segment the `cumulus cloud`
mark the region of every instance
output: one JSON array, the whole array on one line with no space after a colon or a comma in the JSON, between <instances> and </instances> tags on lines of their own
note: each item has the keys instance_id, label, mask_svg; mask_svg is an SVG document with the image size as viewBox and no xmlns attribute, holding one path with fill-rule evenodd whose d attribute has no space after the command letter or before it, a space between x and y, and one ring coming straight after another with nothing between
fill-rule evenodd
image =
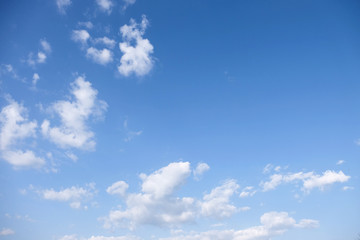
<instances>
[{"instance_id":1,"label":"cumulus cloud","mask_svg":"<svg viewBox=\"0 0 360 240\"><path fill-rule=\"evenodd\" d=\"M197 167L193 170L193 174L195 178L195 179L199 179L204 173L210 169L209 165L205 163L198 163Z\"/></svg>"},{"instance_id":2,"label":"cumulus cloud","mask_svg":"<svg viewBox=\"0 0 360 240\"><path fill-rule=\"evenodd\" d=\"M50 43L45 40L46 39L42 39L41 38L40 43L42 50L39 50L35 57L33 52L29 52L27 62L30 66L34 66L38 63L45 63L47 58L47 54L50 54L51 52L51 47Z\"/></svg>"},{"instance_id":3,"label":"cumulus cloud","mask_svg":"<svg viewBox=\"0 0 360 240\"><path fill-rule=\"evenodd\" d=\"M160 240L201 240L208 239L231 240L267 240L275 236L281 235L293 228L313 228L318 226L318 221L309 219L302 219L297 223L293 218L289 216L287 212L269 212L262 215L260 219L261 225L252 227L246 229L240 230L215 230L203 232L195 233L191 233L183 235L175 236L167 238L160 238Z\"/></svg>"},{"instance_id":4,"label":"cumulus cloud","mask_svg":"<svg viewBox=\"0 0 360 240\"><path fill-rule=\"evenodd\" d=\"M48 43L45 39L41 39L43 40L40 40L40 43L42 48L46 53L50 53L52 50L51 51L51 46L49 42Z\"/></svg>"},{"instance_id":5,"label":"cumulus cloud","mask_svg":"<svg viewBox=\"0 0 360 240\"><path fill-rule=\"evenodd\" d=\"M185 197L183 198L175 197L173 194L185 181L191 172L189 162L175 162L154 172L149 175L143 174L139 175L142 180L141 191L140 193L131 193L126 196L126 204L127 208L123 210L112 210L107 217L102 218L105 228L123 227L134 228L140 224L146 224L162 226L173 226L186 222L192 221L195 217L194 210L194 199Z\"/></svg>"},{"instance_id":6,"label":"cumulus cloud","mask_svg":"<svg viewBox=\"0 0 360 240\"><path fill-rule=\"evenodd\" d=\"M144 39L143 36L148 25L149 24L146 16L142 16L142 22L138 24L132 19L130 20L130 24L122 26L120 30L123 40L119 45L119 47L123 55L120 60L120 64L118 67L118 72L124 76L128 76L134 74L137 76L143 76L149 73L153 66L153 59L151 55L153 52L153 47L148 39Z\"/></svg>"},{"instance_id":7,"label":"cumulus cloud","mask_svg":"<svg viewBox=\"0 0 360 240\"><path fill-rule=\"evenodd\" d=\"M235 206L229 203L231 197L236 191L239 187L235 180L231 179L226 182L220 186L215 188L208 194L203 197L203 202L201 202L201 215L208 217L220 218L229 217L233 214L238 210Z\"/></svg>"},{"instance_id":8,"label":"cumulus cloud","mask_svg":"<svg viewBox=\"0 0 360 240\"><path fill-rule=\"evenodd\" d=\"M125 196L126 190L127 190L129 186L126 182L122 181L118 181L112 184L112 185L108 187L106 191L110 194L113 195Z\"/></svg>"},{"instance_id":9,"label":"cumulus cloud","mask_svg":"<svg viewBox=\"0 0 360 240\"><path fill-rule=\"evenodd\" d=\"M73 41L81 43L82 45L86 45L88 40L90 39L90 34L85 30L73 30L72 33L71 38Z\"/></svg>"},{"instance_id":10,"label":"cumulus cloud","mask_svg":"<svg viewBox=\"0 0 360 240\"><path fill-rule=\"evenodd\" d=\"M4 236L11 235L15 234L15 233L12 229L8 228L3 228L0 232L0 236Z\"/></svg>"},{"instance_id":11,"label":"cumulus cloud","mask_svg":"<svg viewBox=\"0 0 360 240\"><path fill-rule=\"evenodd\" d=\"M48 200L64 202L69 202L70 207L73 208L79 209L82 205L83 202L89 200L95 195L96 191L94 182L89 184L87 184L84 188L82 187L76 187L74 186L57 191L51 188L52 189L47 189L39 191L38 192L38 193L43 199Z\"/></svg>"},{"instance_id":12,"label":"cumulus cloud","mask_svg":"<svg viewBox=\"0 0 360 240\"><path fill-rule=\"evenodd\" d=\"M96 63L103 65L105 65L113 61L113 59L112 52L109 50L105 48L101 50L99 50L93 47L91 47L87 49L87 51L86 56Z\"/></svg>"},{"instance_id":13,"label":"cumulus cloud","mask_svg":"<svg viewBox=\"0 0 360 240\"><path fill-rule=\"evenodd\" d=\"M114 48L116 43L115 40L109 38L105 36L101 38L97 38L93 41L97 44L102 44L110 48Z\"/></svg>"},{"instance_id":14,"label":"cumulus cloud","mask_svg":"<svg viewBox=\"0 0 360 240\"><path fill-rule=\"evenodd\" d=\"M71 0L56 0L56 2L58 9L61 14L65 14L66 12L66 10L71 4L72 3Z\"/></svg>"},{"instance_id":15,"label":"cumulus cloud","mask_svg":"<svg viewBox=\"0 0 360 240\"><path fill-rule=\"evenodd\" d=\"M311 190L315 188L319 188L320 190L324 190L324 188L337 182L343 183L348 181L351 177L346 175L341 171L337 172L329 170L326 170L322 175L318 175L313 172L309 172L305 173L303 172L284 174L286 175L280 174L274 174L270 176L270 180L266 182L261 182L261 184L263 191L267 191L272 190L284 183L295 183L300 181L303 182L302 190L307 193L311 191Z\"/></svg>"},{"instance_id":16,"label":"cumulus cloud","mask_svg":"<svg viewBox=\"0 0 360 240\"><path fill-rule=\"evenodd\" d=\"M110 0L96 0L96 2L98 5L101 11L106 12L109 14L111 13L113 5L114 5L112 1Z\"/></svg>"},{"instance_id":17,"label":"cumulus cloud","mask_svg":"<svg viewBox=\"0 0 360 240\"><path fill-rule=\"evenodd\" d=\"M148 175L144 174L139 174L142 181L140 193L126 193L128 186L125 182L120 181L115 183L107 189L107 193L118 194L124 198L127 207L123 209L111 210L107 217L100 218L104 223L104 228L112 228L121 227L133 229L140 225L144 224L160 226L175 227L185 223L190 223L201 217L222 218L231 216L235 212L248 210L248 208L237 208L230 203L230 199L239 187L235 180L228 180L221 185L213 189L200 200L190 197L179 197L175 195L176 190L180 188L191 174L190 162L174 162Z\"/></svg>"},{"instance_id":18,"label":"cumulus cloud","mask_svg":"<svg viewBox=\"0 0 360 240\"><path fill-rule=\"evenodd\" d=\"M29 121L27 114L27 109L22 105L11 99L8 99L9 103L7 106L3 107L0 113L0 153L2 158L16 168L23 167L33 167L38 168L45 164L45 160L41 158L36 156L35 153L30 150L23 151L23 150L14 149L14 144L19 145L20 141L30 137L35 137L35 133L37 126L36 121Z\"/></svg>"},{"instance_id":19,"label":"cumulus cloud","mask_svg":"<svg viewBox=\"0 0 360 240\"><path fill-rule=\"evenodd\" d=\"M95 146L94 134L88 127L87 122L90 117L102 117L107 108L107 103L97 98L98 91L92 87L90 82L86 81L84 77L80 76L71 85L71 90L72 98L68 101L60 101L56 102L51 106L50 110L57 114L60 117L61 125L57 127L51 127L49 120L45 119L41 126L42 134L60 147L63 148L70 148L70 147L87 150L92 150Z\"/></svg>"}]
</instances>

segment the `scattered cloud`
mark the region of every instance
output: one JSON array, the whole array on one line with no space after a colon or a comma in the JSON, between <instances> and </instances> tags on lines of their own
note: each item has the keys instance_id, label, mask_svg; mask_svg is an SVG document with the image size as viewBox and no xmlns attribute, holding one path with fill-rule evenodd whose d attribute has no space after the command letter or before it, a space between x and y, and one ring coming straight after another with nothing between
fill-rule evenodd
<instances>
[{"instance_id":1,"label":"scattered cloud","mask_svg":"<svg viewBox=\"0 0 360 240\"><path fill-rule=\"evenodd\" d=\"M353 190L354 188L355 187L348 186L344 186L343 189L345 191L349 190Z\"/></svg>"},{"instance_id":2,"label":"scattered cloud","mask_svg":"<svg viewBox=\"0 0 360 240\"><path fill-rule=\"evenodd\" d=\"M112 1L110 0L96 0L96 2L98 5L101 11L105 12L109 14L111 13L112 9L112 8L114 5Z\"/></svg>"},{"instance_id":3,"label":"scattered cloud","mask_svg":"<svg viewBox=\"0 0 360 240\"><path fill-rule=\"evenodd\" d=\"M108 48L112 48L111 49L115 47L116 41L105 36L101 38L97 38L93 41L97 44L102 44L108 47Z\"/></svg>"},{"instance_id":4,"label":"scattered cloud","mask_svg":"<svg viewBox=\"0 0 360 240\"><path fill-rule=\"evenodd\" d=\"M70 147L87 150L92 150L95 146L94 134L88 127L87 122L90 117L102 117L104 112L107 110L107 102L97 99L97 90L92 87L90 82L85 81L85 77L79 76L71 85L71 92L72 96L69 101L58 101L53 104L50 109L60 117L61 125L57 127L51 127L49 120L45 119L41 126L42 134L60 147L63 148L70 148Z\"/></svg>"},{"instance_id":5,"label":"scattered cloud","mask_svg":"<svg viewBox=\"0 0 360 240\"><path fill-rule=\"evenodd\" d=\"M160 240L199 240L210 239L233 240L267 240L275 236L281 235L293 228L311 228L318 227L318 221L309 219L302 219L297 223L293 218L289 216L287 212L269 212L262 215L260 219L261 225L252 227L246 229L240 230L215 230L197 233L192 232L186 235L182 235L165 238L160 238Z\"/></svg>"},{"instance_id":6,"label":"scattered cloud","mask_svg":"<svg viewBox=\"0 0 360 240\"><path fill-rule=\"evenodd\" d=\"M41 41L40 39L40 43L42 47L42 48L46 53L50 53L52 51L50 43L48 42L44 39L42 39Z\"/></svg>"},{"instance_id":7,"label":"scattered cloud","mask_svg":"<svg viewBox=\"0 0 360 240\"><path fill-rule=\"evenodd\" d=\"M87 45L87 42L90 38L90 34L85 30L73 30L72 33L71 38L73 41L81 43L83 46Z\"/></svg>"},{"instance_id":8,"label":"scattered cloud","mask_svg":"<svg viewBox=\"0 0 360 240\"><path fill-rule=\"evenodd\" d=\"M84 188L82 187L76 187L74 186L57 191L53 189L48 189L37 191L38 193L43 199L48 200L64 202L69 202L70 207L73 208L77 209L81 208L83 202L87 201L93 198L93 197L96 193L95 184L93 183L89 183L91 184L87 184ZM88 208L85 205L84 209Z\"/></svg>"},{"instance_id":9,"label":"scattered cloud","mask_svg":"<svg viewBox=\"0 0 360 240\"><path fill-rule=\"evenodd\" d=\"M38 74L39 73L35 73L33 74L32 83L33 87L35 87L37 83L40 78Z\"/></svg>"},{"instance_id":10,"label":"scattered cloud","mask_svg":"<svg viewBox=\"0 0 360 240\"><path fill-rule=\"evenodd\" d=\"M323 191L325 187L333 184L337 182L341 183L346 182L350 179L350 176L345 175L342 171L337 172L328 170L321 175L317 175L312 172L303 173L303 172L284 174L286 175L280 174L274 174L270 176L270 180L266 182L261 182L260 184L264 191L274 190L275 188L284 183L295 183L299 181L303 182L302 190L308 194L312 189L317 188Z\"/></svg>"},{"instance_id":11,"label":"scattered cloud","mask_svg":"<svg viewBox=\"0 0 360 240\"><path fill-rule=\"evenodd\" d=\"M263 172L263 174L267 174L268 173L273 169L273 165L272 164L268 164L264 167Z\"/></svg>"},{"instance_id":12,"label":"scattered cloud","mask_svg":"<svg viewBox=\"0 0 360 240\"><path fill-rule=\"evenodd\" d=\"M344 160L340 160L335 164L337 165L341 165L346 162Z\"/></svg>"},{"instance_id":13,"label":"scattered cloud","mask_svg":"<svg viewBox=\"0 0 360 240\"><path fill-rule=\"evenodd\" d=\"M254 195L257 191L253 189L255 188L252 186L248 186L244 188L240 194L240 198L250 197Z\"/></svg>"},{"instance_id":14,"label":"scattered cloud","mask_svg":"<svg viewBox=\"0 0 360 240\"><path fill-rule=\"evenodd\" d=\"M123 10L126 10L127 7L134 4L136 1L137 0L123 0L124 3Z\"/></svg>"},{"instance_id":15,"label":"scattered cloud","mask_svg":"<svg viewBox=\"0 0 360 240\"><path fill-rule=\"evenodd\" d=\"M195 178L196 179L202 178L201 177L204 173L210 169L209 165L205 163L198 163L197 167L193 170L193 174Z\"/></svg>"},{"instance_id":16,"label":"scattered cloud","mask_svg":"<svg viewBox=\"0 0 360 240\"><path fill-rule=\"evenodd\" d=\"M56 4L60 13L62 14L66 14L66 10L71 4L72 3L71 0L56 0Z\"/></svg>"},{"instance_id":17,"label":"scattered cloud","mask_svg":"<svg viewBox=\"0 0 360 240\"><path fill-rule=\"evenodd\" d=\"M86 22L78 22L78 26L81 27L85 27L89 29L92 29L93 27L93 26L92 22L88 21Z\"/></svg>"},{"instance_id":18,"label":"scattered cloud","mask_svg":"<svg viewBox=\"0 0 360 240\"><path fill-rule=\"evenodd\" d=\"M35 133L37 126L36 121L29 121L27 114L27 109L20 104L13 100L8 98L9 103L7 106L3 107L0 113L0 153L2 158L13 166L14 168L29 167L39 168L45 164L45 160L43 158L37 157L33 151L29 150L25 150L25 151L14 148L14 144L18 146L20 141L30 137L35 137Z\"/></svg>"},{"instance_id":19,"label":"scattered cloud","mask_svg":"<svg viewBox=\"0 0 360 240\"><path fill-rule=\"evenodd\" d=\"M129 186L126 182L122 181L119 181L112 184L112 185L107 188L106 192L112 195L118 195L122 197L126 195L125 194Z\"/></svg>"},{"instance_id":20,"label":"scattered cloud","mask_svg":"<svg viewBox=\"0 0 360 240\"><path fill-rule=\"evenodd\" d=\"M15 231L11 230L13 229L7 228L3 228L0 232L0 236L4 236L11 235L15 234Z\"/></svg>"},{"instance_id":21,"label":"scattered cloud","mask_svg":"<svg viewBox=\"0 0 360 240\"><path fill-rule=\"evenodd\" d=\"M12 78L17 79L19 78L15 70L11 64L1 64L0 67L0 76L5 75L10 75Z\"/></svg>"},{"instance_id":22,"label":"scattered cloud","mask_svg":"<svg viewBox=\"0 0 360 240\"><path fill-rule=\"evenodd\" d=\"M128 76L133 73L137 76L143 76L149 73L153 66L153 59L151 55L153 52L153 47L148 39L144 39L143 36L148 25L149 24L146 16L143 16L140 24L136 23L133 19L130 20L130 24L122 26L120 30L124 42L119 43L119 47L123 55L120 60L120 64L118 67L118 72L124 76Z\"/></svg>"},{"instance_id":23,"label":"scattered cloud","mask_svg":"<svg viewBox=\"0 0 360 240\"><path fill-rule=\"evenodd\" d=\"M101 50L99 50L93 47L91 47L87 49L87 51L86 56L96 63L103 65L105 65L113 61L113 59L112 52L109 50L105 48Z\"/></svg>"},{"instance_id":24,"label":"scattered cloud","mask_svg":"<svg viewBox=\"0 0 360 240\"><path fill-rule=\"evenodd\" d=\"M215 188L208 194L203 197L203 202L201 202L201 215L208 217L220 218L229 217L233 214L239 210L235 206L229 203L231 197L236 191L239 187L235 180L231 179L226 182L220 186Z\"/></svg>"},{"instance_id":25,"label":"scattered cloud","mask_svg":"<svg viewBox=\"0 0 360 240\"><path fill-rule=\"evenodd\" d=\"M29 52L27 62L30 66L34 66L38 63L45 63L47 58L47 54L50 54L51 52L51 48L50 43L45 40L46 39L42 39L41 38L40 43L42 50L39 50L35 57L33 52Z\"/></svg>"},{"instance_id":26,"label":"scattered cloud","mask_svg":"<svg viewBox=\"0 0 360 240\"><path fill-rule=\"evenodd\" d=\"M66 235L59 239L60 240L140 240L140 238L133 236L108 236L110 237L102 236L92 236L89 238L79 238L75 235Z\"/></svg>"}]
</instances>

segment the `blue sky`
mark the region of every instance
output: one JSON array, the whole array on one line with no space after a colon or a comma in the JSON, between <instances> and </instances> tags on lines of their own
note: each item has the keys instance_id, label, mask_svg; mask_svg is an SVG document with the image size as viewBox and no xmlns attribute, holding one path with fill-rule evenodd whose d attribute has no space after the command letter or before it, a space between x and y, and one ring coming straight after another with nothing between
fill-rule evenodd
<instances>
[{"instance_id":1,"label":"blue sky","mask_svg":"<svg viewBox=\"0 0 360 240\"><path fill-rule=\"evenodd\" d=\"M360 3L356 1L184 1L102 0L81 1L73 0L1 1L0 9L0 239L105 240L208 240L329 239L333 240L356 239L360 231L360 180L360 110Z\"/></svg>"}]
</instances>

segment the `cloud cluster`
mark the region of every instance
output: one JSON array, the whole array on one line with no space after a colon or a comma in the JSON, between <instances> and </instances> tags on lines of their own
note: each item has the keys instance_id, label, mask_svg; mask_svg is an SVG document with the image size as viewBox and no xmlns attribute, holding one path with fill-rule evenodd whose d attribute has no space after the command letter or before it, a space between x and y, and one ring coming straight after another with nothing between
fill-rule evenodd
<instances>
[{"instance_id":1,"label":"cloud cluster","mask_svg":"<svg viewBox=\"0 0 360 240\"><path fill-rule=\"evenodd\" d=\"M70 207L73 208L77 209L81 208L83 202L89 200L95 195L96 191L94 182L89 184L87 184L84 188L82 187L76 187L74 186L57 191L51 188L52 189L47 189L39 191L38 192L38 193L43 199L64 202L69 202ZM86 209L87 207L88 206L83 207Z\"/></svg>"},{"instance_id":2,"label":"cloud cluster","mask_svg":"<svg viewBox=\"0 0 360 240\"><path fill-rule=\"evenodd\" d=\"M7 106L3 107L0 113L0 153L2 158L16 168L25 167L32 167L39 168L45 164L45 160L37 156L33 151L29 150L22 150L18 149L20 142L25 139L31 137L35 137L36 135L37 121L30 121L27 116L27 110L24 106L9 98L9 103Z\"/></svg>"},{"instance_id":3,"label":"cloud cluster","mask_svg":"<svg viewBox=\"0 0 360 240\"><path fill-rule=\"evenodd\" d=\"M45 39L41 39L43 40L40 40L40 45L42 50L39 50L35 57L33 52L30 52L28 56L27 62L30 66L34 66L39 63L45 63L48 55L51 53L51 46L49 42L48 43Z\"/></svg>"},{"instance_id":4,"label":"cloud cluster","mask_svg":"<svg viewBox=\"0 0 360 240\"><path fill-rule=\"evenodd\" d=\"M274 189L280 185L286 183L295 183L299 182L299 181L303 183L302 188L303 192L309 193L312 189L317 188L324 191L324 188L337 182L343 183L348 181L351 177L346 175L341 171L338 172L330 170L326 170L322 175L315 174L314 172L308 172L304 173L304 172L293 173L283 174L274 174L270 176L270 180L265 182L261 182L260 184L264 191L268 191Z\"/></svg>"},{"instance_id":5,"label":"cloud cluster","mask_svg":"<svg viewBox=\"0 0 360 240\"><path fill-rule=\"evenodd\" d=\"M83 29L81 30L73 30L72 32L71 39L75 42L77 42L81 44L81 48L86 50L86 57L96 63L102 65L106 65L111 62L113 61L113 55L112 51L108 49L109 48L112 48L115 46L115 41L107 37L92 39L88 31ZM107 48L99 49L98 49L94 47L88 47L89 42L90 43L99 44L105 45Z\"/></svg>"},{"instance_id":6,"label":"cloud cluster","mask_svg":"<svg viewBox=\"0 0 360 240\"><path fill-rule=\"evenodd\" d=\"M227 180L221 185L213 189L200 200L190 197L179 197L174 194L180 188L190 176L192 171L189 162L174 162L148 175L144 174L139 174L142 181L140 193L125 193L128 188L128 184L122 181L116 182L107 189L107 192L111 194L117 194L125 200L126 208L114 210L110 211L109 215L103 218L105 228L127 227L133 229L138 225L143 224L162 226L178 226L184 223L189 223L193 222L200 217L220 219L225 217L229 217L236 212L241 210L230 203L230 199L239 187L235 180Z\"/></svg>"},{"instance_id":7,"label":"cloud cluster","mask_svg":"<svg viewBox=\"0 0 360 240\"><path fill-rule=\"evenodd\" d=\"M52 127L49 120L44 120L41 126L42 134L60 147L63 148L70 148L70 147L87 150L92 150L95 146L94 134L88 127L87 122L90 117L101 117L107 109L107 103L97 98L97 90L92 87L90 82L86 81L84 77L80 76L71 84L71 90L72 98L68 101L61 101L55 102L49 109L58 115L61 123L60 126Z\"/></svg>"},{"instance_id":8,"label":"cloud cluster","mask_svg":"<svg viewBox=\"0 0 360 240\"><path fill-rule=\"evenodd\" d=\"M63 14L67 13L66 12L66 10L71 4L72 3L71 0L56 0L56 4L60 13Z\"/></svg>"},{"instance_id":9,"label":"cloud cluster","mask_svg":"<svg viewBox=\"0 0 360 240\"><path fill-rule=\"evenodd\" d=\"M187 235L183 235L175 236L167 238L160 238L160 240L203 240L207 239L228 240L267 240L274 236L282 235L287 231L293 228L312 228L318 226L318 221L309 219L303 219L298 222L296 220L289 216L287 212L269 212L262 215L260 219L261 225L252 227L246 229L240 230L215 230L197 233L190 233Z\"/></svg>"},{"instance_id":10,"label":"cloud cluster","mask_svg":"<svg viewBox=\"0 0 360 240\"><path fill-rule=\"evenodd\" d=\"M142 38L149 23L145 15L143 15L141 23L137 23L132 19L130 20L130 24L122 26L120 30L123 40L119 45L120 50L123 54L120 60L120 64L118 67L118 72L124 76L128 76L134 74L137 76L143 76L149 73L153 66L154 61L151 55L153 52L153 47L148 39Z\"/></svg>"},{"instance_id":11,"label":"cloud cluster","mask_svg":"<svg viewBox=\"0 0 360 240\"><path fill-rule=\"evenodd\" d=\"M109 14L111 13L112 9L112 8L114 5L114 3L110 0L96 0L96 2L98 5L101 11L105 12Z\"/></svg>"}]
</instances>

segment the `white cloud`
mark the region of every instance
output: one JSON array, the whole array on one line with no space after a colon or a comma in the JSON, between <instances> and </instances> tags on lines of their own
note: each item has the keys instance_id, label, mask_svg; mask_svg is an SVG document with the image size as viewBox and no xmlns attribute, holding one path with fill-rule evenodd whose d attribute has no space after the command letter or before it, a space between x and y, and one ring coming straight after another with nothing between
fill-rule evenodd
<instances>
[{"instance_id":1,"label":"white cloud","mask_svg":"<svg viewBox=\"0 0 360 240\"><path fill-rule=\"evenodd\" d=\"M273 168L273 165L272 164L268 164L264 167L263 172L263 174L269 173Z\"/></svg>"},{"instance_id":2,"label":"white cloud","mask_svg":"<svg viewBox=\"0 0 360 240\"><path fill-rule=\"evenodd\" d=\"M37 62L40 63L45 63L47 57L44 52L39 51L37 56L38 56Z\"/></svg>"},{"instance_id":3,"label":"white cloud","mask_svg":"<svg viewBox=\"0 0 360 240\"><path fill-rule=\"evenodd\" d=\"M124 10L129 6L134 4L136 1L137 0L123 0L124 4L123 9Z\"/></svg>"},{"instance_id":4,"label":"white cloud","mask_svg":"<svg viewBox=\"0 0 360 240\"><path fill-rule=\"evenodd\" d=\"M0 67L0 76L2 76L4 74L10 74L12 78L17 79L19 78L15 70L11 64L1 64Z\"/></svg>"},{"instance_id":5,"label":"white cloud","mask_svg":"<svg viewBox=\"0 0 360 240\"><path fill-rule=\"evenodd\" d=\"M256 192L256 190L253 190L253 186L248 186L244 188L240 194L241 199L242 198L249 197L253 196Z\"/></svg>"},{"instance_id":6,"label":"white cloud","mask_svg":"<svg viewBox=\"0 0 360 240\"><path fill-rule=\"evenodd\" d=\"M90 34L85 30L73 30L72 32L71 39L76 42L80 42L82 45L86 45L88 40L90 39Z\"/></svg>"},{"instance_id":7,"label":"white cloud","mask_svg":"<svg viewBox=\"0 0 360 240\"><path fill-rule=\"evenodd\" d=\"M110 194L113 195L118 195L122 197L125 196L126 190L127 190L129 186L126 182L122 181L119 181L112 184L112 185L108 187L106 191Z\"/></svg>"},{"instance_id":8,"label":"white cloud","mask_svg":"<svg viewBox=\"0 0 360 240\"><path fill-rule=\"evenodd\" d=\"M338 165L342 165L345 161L344 160L340 160L335 164Z\"/></svg>"},{"instance_id":9,"label":"white cloud","mask_svg":"<svg viewBox=\"0 0 360 240\"><path fill-rule=\"evenodd\" d=\"M328 170L321 175L317 175L312 172L302 173L304 172L292 173L284 175L280 174L274 174L270 176L270 181L264 182L259 183L263 187L263 191L267 191L272 190L284 183L295 183L299 181L303 182L302 190L308 193L314 188L318 188L322 191L325 187L338 182L342 183L349 180L350 176L345 175L342 171L337 172Z\"/></svg>"},{"instance_id":10,"label":"white cloud","mask_svg":"<svg viewBox=\"0 0 360 240\"><path fill-rule=\"evenodd\" d=\"M62 237L58 240L81 240L79 239L78 239L76 235L66 235Z\"/></svg>"},{"instance_id":11,"label":"white cloud","mask_svg":"<svg viewBox=\"0 0 360 240\"><path fill-rule=\"evenodd\" d=\"M307 178L304 182L303 187L308 191L312 190L314 188L318 188L322 190L327 186L337 182L343 183L348 181L351 177L346 175L341 171L337 172L329 170L328 170L323 173L323 175L313 175L309 178Z\"/></svg>"},{"instance_id":12,"label":"white cloud","mask_svg":"<svg viewBox=\"0 0 360 240\"><path fill-rule=\"evenodd\" d=\"M111 13L113 5L114 5L112 1L110 0L96 0L96 2L100 8L100 10L101 10L108 13L109 14Z\"/></svg>"},{"instance_id":13,"label":"white cloud","mask_svg":"<svg viewBox=\"0 0 360 240\"><path fill-rule=\"evenodd\" d=\"M102 117L107 108L106 102L97 99L97 90L91 87L91 83L85 80L85 78L80 76L71 85L71 93L73 96L71 100L67 101L58 101L51 106L51 110L55 112L60 118L62 124L58 127L50 127L50 120L44 120L41 126L43 135L62 148L67 148L71 147L88 150L92 150L95 146L94 133L90 130L86 123L90 117Z\"/></svg>"},{"instance_id":14,"label":"white cloud","mask_svg":"<svg viewBox=\"0 0 360 240\"><path fill-rule=\"evenodd\" d=\"M33 76L32 81L32 85L35 86L36 86L37 83L40 78L38 74L39 73L34 73Z\"/></svg>"},{"instance_id":15,"label":"white cloud","mask_svg":"<svg viewBox=\"0 0 360 240\"><path fill-rule=\"evenodd\" d=\"M187 235L183 235L175 236L167 238L160 238L160 240L203 240L207 239L228 240L268 240L272 238L270 237L281 235L293 228L312 228L318 226L318 221L314 220L307 219L303 219L296 223L295 219L289 216L287 212L269 212L262 215L260 219L261 225L252 227L246 229L240 230L215 230L204 232L196 233L192 232Z\"/></svg>"},{"instance_id":16,"label":"white cloud","mask_svg":"<svg viewBox=\"0 0 360 240\"><path fill-rule=\"evenodd\" d=\"M66 10L71 4L72 3L71 0L56 0L56 2L58 9L60 13L65 14L66 12Z\"/></svg>"},{"instance_id":17,"label":"white cloud","mask_svg":"<svg viewBox=\"0 0 360 240\"><path fill-rule=\"evenodd\" d=\"M94 183L89 183L91 184L87 184L85 188L72 186L73 187L63 189L59 191L55 191L54 189L47 189L39 191L38 192L43 199L64 202L69 202L70 207L78 209L82 206L82 202L86 201L90 199L94 196L96 192L95 185Z\"/></svg>"},{"instance_id":18,"label":"white cloud","mask_svg":"<svg viewBox=\"0 0 360 240\"><path fill-rule=\"evenodd\" d=\"M174 162L156 171L149 175L141 174L140 177L142 180L141 193L132 193L126 195L126 204L127 208L124 210L112 210L107 217L102 218L105 228L123 227L127 227L131 229L135 228L138 224L146 224L162 226L175 226L182 223L193 221L195 217L194 204L194 199L187 197L180 198L173 195L174 191L180 187L191 173L189 162Z\"/></svg>"},{"instance_id":19,"label":"white cloud","mask_svg":"<svg viewBox=\"0 0 360 240\"><path fill-rule=\"evenodd\" d=\"M208 194L203 197L203 202L201 202L201 213L203 216L210 217L218 218L229 217L233 214L238 210L235 206L229 203L231 197L236 191L239 187L235 180L229 180L220 186L215 188Z\"/></svg>"},{"instance_id":20,"label":"white cloud","mask_svg":"<svg viewBox=\"0 0 360 240\"><path fill-rule=\"evenodd\" d=\"M28 150L24 151L20 150L14 151L7 150L2 153L2 156L4 160L5 160L16 168L21 167L31 167L38 168L44 165L46 161L42 158L36 156L33 151Z\"/></svg>"},{"instance_id":21,"label":"white cloud","mask_svg":"<svg viewBox=\"0 0 360 240\"><path fill-rule=\"evenodd\" d=\"M27 117L27 109L20 104L13 100L9 99L9 105L5 106L2 110L0 114L0 147L1 151L6 149L17 141L31 136L35 136L35 130L37 126L36 121L29 121Z\"/></svg>"},{"instance_id":22,"label":"white cloud","mask_svg":"<svg viewBox=\"0 0 360 240\"><path fill-rule=\"evenodd\" d=\"M205 163L198 163L197 167L196 168L193 172L195 179L199 179L204 173L210 169L209 165Z\"/></svg>"},{"instance_id":23,"label":"white cloud","mask_svg":"<svg viewBox=\"0 0 360 240\"><path fill-rule=\"evenodd\" d=\"M105 36L101 38L97 38L93 41L97 44L102 44L110 48L114 48L116 43L116 41Z\"/></svg>"},{"instance_id":24,"label":"white cloud","mask_svg":"<svg viewBox=\"0 0 360 240\"><path fill-rule=\"evenodd\" d=\"M130 25L123 25L120 29L124 42L119 43L119 47L123 55L120 60L120 66L118 66L118 70L122 75L127 76L131 75L133 73L137 76L143 76L149 73L153 66L153 59L151 55L153 52L153 47L148 39L144 39L143 36L148 25L148 21L144 15L140 24L136 23L132 18L130 21ZM131 44L134 42L136 44Z\"/></svg>"},{"instance_id":25,"label":"white cloud","mask_svg":"<svg viewBox=\"0 0 360 240\"><path fill-rule=\"evenodd\" d=\"M11 229L7 228L3 228L0 232L0 236L3 236L12 235L16 233Z\"/></svg>"},{"instance_id":26,"label":"white cloud","mask_svg":"<svg viewBox=\"0 0 360 240\"><path fill-rule=\"evenodd\" d=\"M355 187L348 186L344 186L343 189L345 191L349 190L353 190L354 188Z\"/></svg>"},{"instance_id":27,"label":"white cloud","mask_svg":"<svg viewBox=\"0 0 360 240\"><path fill-rule=\"evenodd\" d=\"M105 65L108 63L113 61L112 52L109 50L105 48L101 50L99 50L93 47L91 47L87 49L87 51L86 56L92 60L96 63L103 65Z\"/></svg>"},{"instance_id":28,"label":"white cloud","mask_svg":"<svg viewBox=\"0 0 360 240\"><path fill-rule=\"evenodd\" d=\"M41 39L43 40L40 40L40 43L43 49L46 53L50 53L51 51L51 46L49 42L48 43L45 39Z\"/></svg>"}]
</instances>

